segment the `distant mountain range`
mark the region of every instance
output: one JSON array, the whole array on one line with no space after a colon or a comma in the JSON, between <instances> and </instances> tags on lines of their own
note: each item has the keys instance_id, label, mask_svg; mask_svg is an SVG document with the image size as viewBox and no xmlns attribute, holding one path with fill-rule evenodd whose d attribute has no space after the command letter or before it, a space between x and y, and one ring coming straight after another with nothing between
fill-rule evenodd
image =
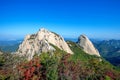
<instances>
[{"instance_id":1,"label":"distant mountain range","mask_svg":"<svg viewBox=\"0 0 120 80\"><path fill-rule=\"evenodd\" d=\"M20 40L14 40L4 41L0 41L0 47L1 51L6 52L15 52L18 48L18 47L23 40L22 39Z\"/></svg>"},{"instance_id":2,"label":"distant mountain range","mask_svg":"<svg viewBox=\"0 0 120 80\"><path fill-rule=\"evenodd\" d=\"M93 41L93 43L95 46L99 51L102 56L113 64L116 65L120 65L120 40L105 40L101 41Z\"/></svg>"}]
</instances>

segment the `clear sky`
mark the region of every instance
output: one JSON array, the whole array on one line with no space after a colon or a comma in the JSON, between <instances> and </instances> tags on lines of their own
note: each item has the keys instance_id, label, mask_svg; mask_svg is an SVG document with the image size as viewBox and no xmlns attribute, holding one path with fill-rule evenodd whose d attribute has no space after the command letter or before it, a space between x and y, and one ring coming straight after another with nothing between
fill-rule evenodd
<instances>
[{"instance_id":1,"label":"clear sky","mask_svg":"<svg viewBox=\"0 0 120 80\"><path fill-rule=\"evenodd\" d=\"M55 32L65 37L73 38L77 37L81 34L85 34L89 37L91 38L95 38L110 39L108 38L120 39L120 0L0 0L0 39L15 39L24 38L25 35L28 34L36 33L41 27L47 28L47 29Z\"/></svg>"}]
</instances>

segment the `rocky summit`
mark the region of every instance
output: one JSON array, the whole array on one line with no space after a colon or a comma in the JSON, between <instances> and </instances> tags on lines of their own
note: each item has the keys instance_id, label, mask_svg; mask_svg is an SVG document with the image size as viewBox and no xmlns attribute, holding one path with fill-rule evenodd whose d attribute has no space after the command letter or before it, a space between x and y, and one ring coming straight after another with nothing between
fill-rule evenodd
<instances>
[{"instance_id":1,"label":"rocky summit","mask_svg":"<svg viewBox=\"0 0 120 80\"><path fill-rule=\"evenodd\" d=\"M100 56L99 52L98 51L94 46L90 40L89 40L87 36L83 35L81 35L78 39L78 40L77 44L87 53L91 55L95 55Z\"/></svg>"},{"instance_id":2,"label":"rocky summit","mask_svg":"<svg viewBox=\"0 0 120 80\"><path fill-rule=\"evenodd\" d=\"M48 31L47 29L41 28L36 34L28 35L27 35L22 43L23 44L20 44L18 51L17 50L16 54L22 56L26 56L28 60L31 60L35 54L40 54L44 52L48 52L52 53L56 50L55 49L52 45L56 46L57 47L62 50L66 51L68 53L73 54L73 53L63 38L59 35L53 32Z\"/></svg>"}]
</instances>

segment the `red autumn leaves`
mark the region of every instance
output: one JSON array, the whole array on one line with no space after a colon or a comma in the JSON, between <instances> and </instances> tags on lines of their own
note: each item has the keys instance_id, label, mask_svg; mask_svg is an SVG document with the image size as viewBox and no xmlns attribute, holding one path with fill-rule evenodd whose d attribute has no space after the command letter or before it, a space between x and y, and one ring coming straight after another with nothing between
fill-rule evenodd
<instances>
[{"instance_id":1,"label":"red autumn leaves","mask_svg":"<svg viewBox=\"0 0 120 80\"><path fill-rule=\"evenodd\" d=\"M39 79L41 77L37 73L39 72L40 68L41 68L40 59L39 58L35 58L27 63L26 64L24 63L24 64L19 65L18 70L22 77L23 76L21 79L23 79L23 80L29 80L34 78L34 76L37 76L37 79ZM37 75L36 75L37 74Z\"/></svg>"}]
</instances>

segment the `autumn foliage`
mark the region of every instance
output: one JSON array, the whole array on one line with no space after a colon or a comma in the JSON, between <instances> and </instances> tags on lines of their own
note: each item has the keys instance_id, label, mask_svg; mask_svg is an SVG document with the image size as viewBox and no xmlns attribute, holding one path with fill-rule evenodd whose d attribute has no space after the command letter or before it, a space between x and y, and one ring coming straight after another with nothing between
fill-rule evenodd
<instances>
[{"instance_id":1,"label":"autumn foliage","mask_svg":"<svg viewBox=\"0 0 120 80\"><path fill-rule=\"evenodd\" d=\"M41 66L40 62L40 59L38 58L34 58L34 59L26 63L20 63L22 64L18 65L18 69L19 75L21 75L20 79L23 80L31 80L31 79L35 80L39 80L40 78L40 73L39 75Z\"/></svg>"}]
</instances>

